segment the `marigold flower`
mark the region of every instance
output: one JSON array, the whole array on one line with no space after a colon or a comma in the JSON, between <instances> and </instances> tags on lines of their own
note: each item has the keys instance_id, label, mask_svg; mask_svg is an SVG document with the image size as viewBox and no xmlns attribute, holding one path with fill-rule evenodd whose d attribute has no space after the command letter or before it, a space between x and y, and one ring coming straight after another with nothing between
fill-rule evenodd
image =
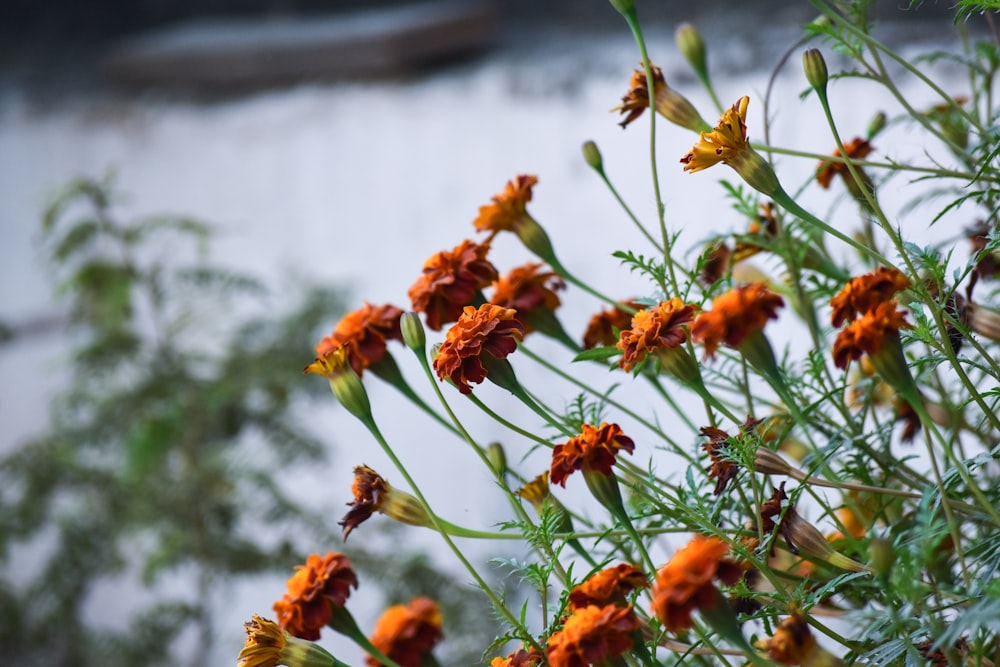
<instances>
[{"instance_id":1,"label":"marigold flower","mask_svg":"<svg viewBox=\"0 0 1000 667\"><path fill-rule=\"evenodd\" d=\"M274 622L254 614L251 621L243 623L247 636L244 648L240 652L238 658L239 663L238 667L274 667L282 657L282 652L287 644L287 634Z\"/></svg>"},{"instance_id":2,"label":"marigold flower","mask_svg":"<svg viewBox=\"0 0 1000 667\"><path fill-rule=\"evenodd\" d=\"M436 603L427 597L418 597L406 604L393 606L386 610L378 620L370 640L373 645L387 657L394 661L402 667L418 667L424 658L443 637L442 628L442 616ZM370 655L366 660L368 667L382 667L382 663Z\"/></svg>"},{"instance_id":3,"label":"marigold flower","mask_svg":"<svg viewBox=\"0 0 1000 667\"><path fill-rule=\"evenodd\" d=\"M653 600L652 609L667 630L674 632L684 631L693 627L692 613L696 610L714 607L719 601L719 592L712 581L718 580L727 585L733 585L742 577L744 570L742 566L724 558L730 551L730 546L719 538L695 535L688 545L677 551L673 558L658 571L652 594Z\"/></svg>"},{"instance_id":4,"label":"marigold flower","mask_svg":"<svg viewBox=\"0 0 1000 667\"><path fill-rule=\"evenodd\" d=\"M737 474L739 467L735 461L723 457L721 450L730 438L729 434L722 430L714 427L704 427L700 429L702 435L710 439L702 445L703 450L709 455L711 463L707 471L710 478L717 482L713 494L717 496L724 492L730 480Z\"/></svg>"},{"instance_id":5,"label":"marigold flower","mask_svg":"<svg viewBox=\"0 0 1000 667\"><path fill-rule=\"evenodd\" d=\"M854 182L846 163L824 160L817 166L816 179L819 185L825 189L829 188L834 177L839 174L847 183ZM852 160L862 160L874 150L873 146L866 140L859 137L856 137L844 145L846 152L846 157ZM833 157L839 158L843 155L838 147L833 153Z\"/></svg>"},{"instance_id":6,"label":"marigold flower","mask_svg":"<svg viewBox=\"0 0 1000 667\"><path fill-rule=\"evenodd\" d=\"M764 283L752 283L738 286L714 299L711 310L702 312L694 321L690 329L693 339L703 343L707 356L713 356L720 343L724 342L733 348L738 348L750 334L762 330L769 319L777 319L777 310L784 305L782 297L769 289Z\"/></svg>"},{"instance_id":7,"label":"marigold flower","mask_svg":"<svg viewBox=\"0 0 1000 667\"><path fill-rule=\"evenodd\" d=\"M834 327L839 327L845 322L853 321L856 317L872 310L878 305L890 301L894 295L910 286L910 280L895 268L879 267L876 271L850 279L842 290L831 299L832 313L831 319Z\"/></svg>"},{"instance_id":8,"label":"marigold flower","mask_svg":"<svg viewBox=\"0 0 1000 667\"><path fill-rule=\"evenodd\" d=\"M617 343L621 331L630 327L634 313L618 307L614 307L603 311L591 317L583 337L583 349L591 349L598 346L609 346ZM637 312L647 307L633 300L629 300L622 303Z\"/></svg>"},{"instance_id":9,"label":"marigold flower","mask_svg":"<svg viewBox=\"0 0 1000 667\"><path fill-rule=\"evenodd\" d=\"M632 633L641 626L631 606L623 607L610 605L605 607L589 606L575 610L567 619L562 629L552 634L548 641L546 655L550 667L586 667L616 658L634 646Z\"/></svg>"},{"instance_id":10,"label":"marigold flower","mask_svg":"<svg viewBox=\"0 0 1000 667\"><path fill-rule=\"evenodd\" d=\"M490 248L488 243L478 244L466 239L451 251L441 251L430 257L424 264L422 274L409 289L409 295L414 310L425 314L428 328L438 331L446 323L456 321L466 306L474 304L482 290L499 277L496 268L486 258Z\"/></svg>"},{"instance_id":11,"label":"marigold flower","mask_svg":"<svg viewBox=\"0 0 1000 667\"><path fill-rule=\"evenodd\" d=\"M515 350L524 333L524 325L516 316L516 311L491 304L484 304L478 308L467 306L458 320L448 331L433 364L439 379L450 378L463 394L471 393L469 382L481 383L488 375L486 364L490 364L490 358L500 360L504 359Z\"/></svg>"},{"instance_id":12,"label":"marigold flower","mask_svg":"<svg viewBox=\"0 0 1000 667\"><path fill-rule=\"evenodd\" d=\"M357 588L359 582L346 555L329 551L324 557L312 553L287 582L287 591L283 598L275 603L273 608L277 615L280 626L294 636L302 639L313 640L320 638L320 631L332 618L332 606L342 607L349 596L351 587Z\"/></svg>"},{"instance_id":13,"label":"marigold flower","mask_svg":"<svg viewBox=\"0 0 1000 667\"><path fill-rule=\"evenodd\" d=\"M490 667L538 667L542 663L544 656L536 649L532 648L526 649L522 648L509 654L506 658L496 657L491 661Z\"/></svg>"},{"instance_id":14,"label":"marigold flower","mask_svg":"<svg viewBox=\"0 0 1000 667\"><path fill-rule=\"evenodd\" d=\"M517 227L522 224L527 215L526 204L532 200L532 187L538 183L538 178L533 175L518 175L515 179L508 181L503 192L494 196L491 203L480 207L478 215L473 223L477 231L489 231L495 233L501 231L516 231Z\"/></svg>"},{"instance_id":15,"label":"marigold flower","mask_svg":"<svg viewBox=\"0 0 1000 667\"><path fill-rule=\"evenodd\" d=\"M855 360L867 353L873 360L887 339L893 338L898 341L898 333L900 329L913 327L905 320L905 312L899 311L895 300L879 304L841 330L834 342L833 355L835 365L843 370L851 360Z\"/></svg>"},{"instance_id":16,"label":"marigold flower","mask_svg":"<svg viewBox=\"0 0 1000 667\"><path fill-rule=\"evenodd\" d=\"M344 527L343 538L345 542L352 530L369 518L375 512L383 513L395 520L408 525L425 526L431 525L431 519L422 503L415 497L407 493L394 489L373 469L362 465L354 469L355 478L352 484L354 499L348 512L338 524Z\"/></svg>"},{"instance_id":17,"label":"marigold flower","mask_svg":"<svg viewBox=\"0 0 1000 667\"><path fill-rule=\"evenodd\" d=\"M563 289L566 285L557 273L541 271L542 263L529 263L513 269L494 283L494 291L490 303L517 311L517 317L525 326L525 333L533 332L532 320L534 315L540 311L553 312L560 304L560 300L555 291Z\"/></svg>"},{"instance_id":18,"label":"marigold flower","mask_svg":"<svg viewBox=\"0 0 1000 667\"><path fill-rule=\"evenodd\" d=\"M773 661L783 665L801 665L806 663L811 655L817 648L817 643L810 630L808 624L802 616L796 612L784 619L775 631L772 637L761 642L762 646L768 653L768 657Z\"/></svg>"},{"instance_id":19,"label":"marigold flower","mask_svg":"<svg viewBox=\"0 0 1000 667\"><path fill-rule=\"evenodd\" d=\"M582 434L554 447L550 476L551 482L565 487L565 481L572 472L583 469L597 472L607 476L612 474L618 451L623 450L631 454L634 449L634 443L632 439L624 435L619 425L604 422L598 427L587 424L582 425Z\"/></svg>"},{"instance_id":20,"label":"marigold flower","mask_svg":"<svg viewBox=\"0 0 1000 667\"><path fill-rule=\"evenodd\" d=\"M623 353L619 366L628 373L649 354L663 348L675 348L683 344L687 339L688 332L686 328L693 320L697 307L692 304L686 304L678 298L673 298L655 306L638 312L633 316L630 329L621 331L617 346Z\"/></svg>"},{"instance_id":21,"label":"marigold flower","mask_svg":"<svg viewBox=\"0 0 1000 667\"><path fill-rule=\"evenodd\" d=\"M351 365L351 350L353 346L351 342L346 342L340 346L331 348L306 367L303 372L320 375L328 379L331 390L337 399L351 414L360 419L370 418L371 414L370 402L363 384Z\"/></svg>"},{"instance_id":22,"label":"marigold flower","mask_svg":"<svg viewBox=\"0 0 1000 667\"><path fill-rule=\"evenodd\" d=\"M569 597L570 608L574 610L589 606L596 606L601 607L609 605L626 606L625 595L636 589L649 587L649 583L645 574L641 569L631 564L623 563L613 567L606 568L592 575L570 592Z\"/></svg>"},{"instance_id":23,"label":"marigold flower","mask_svg":"<svg viewBox=\"0 0 1000 667\"><path fill-rule=\"evenodd\" d=\"M651 65L654 87L654 109L672 123L694 131L700 131L708 128L708 124L703 120L697 110L689 100L668 86L659 67ZM611 109L627 116L619 124L623 129L638 118L650 106L650 99L647 76L644 70L634 70L629 82L629 90L622 99L622 104Z\"/></svg>"},{"instance_id":24,"label":"marigold flower","mask_svg":"<svg viewBox=\"0 0 1000 667\"><path fill-rule=\"evenodd\" d=\"M700 132L700 139L694 146L691 151L680 160L684 165L684 171L697 172L721 162L731 165L738 155L748 147L746 120L746 114L750 97L744 96L723 113L718 124L711 132Z\"/></svg>"},{"instance_id":25,"label":"marigold flower","mask_svg":"<svg viewBox=\"0 0 1000 667\"><path fill-rule=\"evenodd\" d=\"M401 309L391 305L374 306L366 301L361 308L345 315L336 326L331 335L323 338L316 346L316 354L321 357L334 349L349 344L349 364L360 377L363 373L364 369L382 360L386 352L386 344L388 340L402 340L400 325Z\"/></svg>"}]
</instances>

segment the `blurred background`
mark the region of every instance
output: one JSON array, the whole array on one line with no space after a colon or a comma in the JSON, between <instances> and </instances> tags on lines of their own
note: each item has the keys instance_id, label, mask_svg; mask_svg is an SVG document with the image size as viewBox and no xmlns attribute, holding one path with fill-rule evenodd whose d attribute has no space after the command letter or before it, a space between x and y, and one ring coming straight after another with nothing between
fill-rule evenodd
<instances>
[{"instance_id":1,"label":"blurred background","mask_svg":"<svg viewBox=\"0 0 1000 667\"><path fill-rule=\"evenodd\" d=\"M643 221L655 221L645 122L621 129L615 112L639 55L621 17L604 1L415 2L201 1L88 2L11 0L0 5L0 452L0 615L12 661L26 665L211 664L235 661L250 614L268 615L293 567L312 552L345 551L354 557L362 583L349 605L366 631L385 605L426 593L446 603L442 664L472 665L497 628L429 530L399 529L382 516L359 528L345 547L336 524L345 510L354 465L369 464L391 481L400 479L363 429L336 405L321 379L300 375L316 341L363 301L409 306L406 293L426 257L470 237L476 210L520 172L540 176L531 210L548 231L564 264L590 284L615 297L651 296L651 288L610 255L617 249L645 250L642 238L579 155L585 139L601 146L609 176ZM715 2L638 4L653 61L710 121L718 114L673 45L673 31L682 20L696 23L709 45L709 65L724 105L749 93L751 140L763 137L762 101L772 76L771 141L826 155L834 146L800 71L798 41L813 12L806 2ZM376 378L365 378L380 424L442 515L456 523L484 529L506 518L502 496L468 450ZM695 137L659 122L658 147L668 224L681 233L678 249L691 260L714 236L747 224L723 200L714 176L681 174L677 161ZM956 37L945 2L906 8L879 1L880 36L898 45L955 44ZM862 134L876 109L893 114L895 101L873 97L863 81L844 79L831 88L843 135ZM457 400L460 413L481 442L501 441L514 465L529 479L546 468L545 458ZM501 544L462 544L512 600L526 592L488 557L524 557ZM575 338L601 304L570 288L559 316ZM578 390L552 382L545 372L523 361L515 365L524 382L542 382L555 407L570 402ZM531 430L543 428L496 387L483 386L476 394ZM499 238L491 256L501 273L532 258L514 240ZM848 201L817 197L814 208L849 229L857 217ZM811 179L814 163L782 159L777 173L795 187ZM894 129L894 158L921 155L924 147L902 127ZM420 371L400 345L392 349L408 380L422 389ZM343 660L360 664L358 651L336 635L324 641ZM652 398L627 385L618 391L640 410L658 410ZM914 106L934 101L932 93L903 81ZM568 358L556 345L538 339L535 351ZM582 369L579 378L604 385L604 370ZM571 483L573 503L589 502Z\"/></svg>"}]
</instances>

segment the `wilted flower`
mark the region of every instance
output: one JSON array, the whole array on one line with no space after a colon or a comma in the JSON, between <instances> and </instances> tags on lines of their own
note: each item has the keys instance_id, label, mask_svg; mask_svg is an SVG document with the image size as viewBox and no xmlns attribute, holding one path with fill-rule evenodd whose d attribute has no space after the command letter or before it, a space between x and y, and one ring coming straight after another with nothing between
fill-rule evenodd
<instances>
[{"instance_id":1,"label":"wilted flower","mask_svg":"<svg viewBox=\"0 0 1000 667\"><path fill-rule=\"evenodd\" d=\"M668 86L659 67L651 65L654 85L654 109L673 124L695 131L709 130L709 127L692 103L685 97ZM650 105L647 75L644 70L635 70L630 79L629 90L622 99L622 104L612 109L627 115L619 124L624 128L639 117Z\"/></svg>"},{"instance_id":2,"label":"wilted flower","mask_svg":"<svg viewBox=\"0 0 1000 667\"><path fill-rule=\"evenodd\" d=\"M539 179L533 175L518 175L515 179L508 181L503 192L494 196L491 203L480 207L478 215L473 223L477 231L489 231L495 233L501 231L517 231L517 227L525 222L527 216L526 205L532 198L532 189Z\"/></svg>"},{"instance_id":3,"label":"wilted flower","mask_svg":"<svg viewBox=\"0 0 1000 667\"><path fill-rule=\"evenodd\" d=\"M592 575L570 592L569 597L570 608L574 610L589 606L596 606L600 607L611 605L626 606L625 595L634 590L648 587L649 583L645 574L641 569L631 564L623 563L613 567L606 568Z\"/></svg>"},{"instance_id":4,"label":"wilted flower","mask_svg":"<svg viewBox=\"0 0 1000 667\"><path fill-rule=\"evenodd\" d=\"M552 634L549 638L546 653L549 665L553 667L587 667L618 657L634 645L632 633L641 626L631 606L623 607L611 605L605 607L589 606L575 610L567 619L562 629Z\"/></svg>"},{"instance_id":5,"label":"wilted flower","mask_svg":"<svg viewBox=\"0 0 1000 667\"><path fill-rule=\"evenodd\" d=\"M898 310L896 301L882 302L842 329L835 340L833 347L833 356L836 367L844 369L851 360L856 360L864 354L868 354L876 368L887 382L893 383L891 378L885 376L877 361L876 356L886 343L893 340L898 346L900 329L913 327L905 319L905 313Z\"/></svg>"},{"instance_id":6,"label":"wilted flower","mask_svg":"<svg viewBox=\"0 0 1000 667\"><path fill-rule=\"evenodd\" d=\"M332 606L342 607L349 596L351 587L357 588L358 580L346 555L329 551L324 557L313 553L287 582L287 593L273 605L279 624L292 635L301 639L314 640L319 638L321 628L328 624L332 616Z\"/></svg>"},{"instance_id":7,"label":"wilted flower","mask_svg":"<svg viewBox=\"0 0 1000 667\"><path fill-rule=\"evenodd\" d=\"M375 512L379 512L407 525L428 526L432 525L432 521L422 503L415 497L407 493L394 489L374 470L366 466L359 466L354 469L355 477L351 488L354 498L349 511L338 524L344 527L343 537L345 541L354 529L369 518Z\"/></svg>"},{"instance_id":8,"label":"wilted flower","mask_svg":"<svg viewBox=\"0 0 1000 667\"><path fill-rule=\"evenodd\" d=\"M458 320L448 331L433 363L439 379L450 378L463 394L471 393L470 382L481 383L487 376L491 359L502 360L514 351L524 334L524 325L517 318L514 310L490 304L484 304L478 308L467 306Z\"/></svg>"},{"instance_id":9,"label":"wilted flower","mask_svg":"<svg viewBox=\"0 0 1000 667\"><path fill-rule=\"evenodd\" d=\"M566 478L574 471L583 469L597 472L606 476L612 475L618 451L623 450L631 454L634 449L634 441L625 435L617 424L602 423L599 428L585 423L580 435L574 437L565 443L555 446L553 453L551 471L551 482L565 487Z\"/></svg>"},{"instance_id":10,"label":"wilted flower","mask_svg":"<svg viewBox=\"0 0 1000 667\"><path fill-rule=\"evenodd\" d=\"M554 272L540 270L543 265L539 263L529 263L512 270L498 279L494 284L494 291L490 303L517 311L517 317L525 326L525 334L534 330L533 320L537 316L550 315L560 304L560 300L555 291L565 288L563 280Z\"/></svg>"},{"instance_id":11,"label":"wilted flower","mask_svg":"<svg viewBox=\"0 0 1000 667\"><path fill-rule=\"evenodd\" d=\"M826 189L830 187L832 180L836 175L840 175L853 193L857 185L844 162L823 160L817 168L816 179L820 186ZM873 151L873 147L867 140L857 137L844 145L846 152L846 157L852 160L862 160ZM838 158L842 156L840 149L836 149L832 155ZM865 178L863 170L859 167L855 167L861 177Z\"/></svg>"},{"instance_id":12,"label":"wilted flower","mask_svg":"<svg viewBox=\"0 0 1000 667\"><path fill-rule=\"evenodd\" d=\"M738 564L724 558L730 551L729 545L718 538L695 535L688 545L677 551L673 558L658 571L652 594L653 600L652 609L668 631L679 632L693 628L692 613L697 609L711 608L722 602L720 593L713 583L716 579L727 585L734 585L742 576L745 570Z\"/></svg>"},{"instance_id":13,"label":"wilted flower","mask_svg":"<svg viewBox=\"0 0 1000 667\"><path fill-rule=\"evenodd\" d=\"M633 316L630 329L622 330L617 346L623 353L619 365L626 371L631 371L634 366L642 361L648 354L664 348L676 348L687 340L687 326L693 321L697 306L685 303L676 297L648 309L639 311Z\"/></svg>"},{"instance_id":14,"label":"wilted flower","mask_svg":"<svg viewBox=\"0 0 1000 667\"><path fill-rule=\"evenodd\" d=\"M831 299L832 314L831 319L834 327L840 327L843 323L852 321L858 316L867 313L880 304L890 301L896 293L904 290L910 286L910 280L895 268L879 267L876 271L850 279L842 290Z\"/></svg>"},{"instance_id":15,"label":"wilted flower","mask_svg":"<svg viewBox=\"0 0 1000 667\"><path fill-rule=\"evenodd\" d=\"M694 321L691 327L691 334L694 340L703 343L707 356L713 356L719 345L723 342L737 349L751 334L762 330L768 319L777 319L777 311L784 303L782 297L769 289L764 283L752 283L738 286L714 299L711 310L702 312Z\"/></svg>"},{"instance_id":16,"label":"wilted flower","mask_svg":"<svg viewBox=\"0 0 1000 667\"><path fill-rule=\"evenodd\" d=\"M486 258L490 248L489 243L477 244L469 240L465 240L451 251L441 251L430 257L424 264L422 274L409 289L409 295L414 310L425 314L428 328L440 330L443 324L457 320L465 306L474 305L480 297L480 290L491 284L498 276L497 270Z\"/></svg>"},{"instance_id":17,"label":"wilted flower","mask_svg":"<svg viewBox=\"0 0 1000 667\"><path fill-rule=\"evenodd\" d=\"M731 479L737 474L739 467L735 461L724 457L722 449L730 438L729 434L722 430L714 427L704 427L700 429L702 435L710 439L701 446L710 457L711 463L707 471L710 478L716 481L714 495L718 496L723 492Z\"/></svg>"},{"instance_id":18,"label":"wilted flower","mask_svg":"<svg viewBox=\"0 0 1000 667\"><path fill-rule=\"evenodd\" d=\"M382 360L386 352L386 341L391 340L402 340L400 325L401 309L391 305L374 306L365 302L361 308L345 315L335 327L332 334L322 339L316 346L316 353L321 357L336 348L349 344L349 363L355 372L361 377L365 368Z\"/></svg>"},{"instance_id":19,"label":"wilted flower","mask_svg":"<svg viewBox=\"0 0 1000 667\"><path fill-rule=\"evenodd\" d=\"M618 343L620 332L630 326L634 313L618 307L614 307L603 311L591 317L583 337L583 349L590 349L600 345L609 346ZM636 311L643 310L646 306L630 299L622 303Z\"/></svg>"},{"instance_id":20,"label":"wilted flower","mask_svg":"<svg viewBox=\"0 0 1000 667\"><path fill-rule=\"evenodd\" d=\"M431 599L424 597L417 597L407 604L393 606L386 610L378 620L370 640L373 645L386 656L402 667L419 667L424 658L443 637L441 613L436 603ZM365 659L369 667L382 667L382 662L370 656Z\"/></svg>"}]
</instances>

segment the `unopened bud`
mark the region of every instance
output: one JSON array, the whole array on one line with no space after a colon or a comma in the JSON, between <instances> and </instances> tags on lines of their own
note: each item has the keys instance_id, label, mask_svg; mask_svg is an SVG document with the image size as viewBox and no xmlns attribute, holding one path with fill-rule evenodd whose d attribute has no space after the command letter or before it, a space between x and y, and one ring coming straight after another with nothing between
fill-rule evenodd
<instances>
[{"instance_id":1,"label":"unopened bud","mask_svg":"<svg viewBox=\"0 0 1000 667\"><path fill-rule=\"evenodd\" d=\"M400 326L403 339L405 344L413 350L417 351L425 349L426 339L424 328L417 313L411 311L403 314L400 320Z\"/></svg>"},{"instance_id":2,"label":"unopened bud","mask_svg":"<svg viewBox=\"0 0 1000 667\"><path fill-rule=\"evenodd\" d=\"M348 345L344 345L318 358L311 364L305 368L303 372L321 375L328 379L332 392L340 403L353 415L363 421L369 421L372 417L370 402L360 378L350 365L348 353Z\"/></svg>"},{"instance_id":3,"label":"unopened bud","mask_svg":"<svg viewBox=\"0 0 1000 667\"><path fill-rule=\"evenodd\" d=\"M590 167L599 173L603 173L603 163L602 156L598 147L594 141L587 140L582 146L582 150L585 161Z\"/></svg>"},{"instance_id":4,"label":"unopened bud","mask_svg":"<svg viewBox=\"0 0 1000 667\"><path fill-rule=\"evenodd\" d=\"M775 475L794 476L795 470L776 453L763 447L760 447L756 450L754 462L754 470L759 473L771 475Z\"/></svg>"},{"instance_id":5,"label":"unopened bud","mask_svg":"<svg viewBox=\"0 0 1000 667\"><path fill-rule=\"evenodd\" d=\"M880 110L870 121L866 131L866 139L870 141L872 139L883 130L887 123L887 117L885 113Z\"/></svg>"},{"instance_id":6,"label":"unopened bud","mask_svg":"<svg viewBox=\"0 0 1000 667\"><path fill-rule=\"evenodd\" d=\"M497 442L493 442L487 447L486 454L487 458L495 473L499 477L503 476L507 470L507 463L504 449L501 444Z\"/></svg>"},{"instance_id":7,"label":"unopened bud","mask_svg":"<svg viewBox=\"0 0 1000 667\"><path fill-rule=\"evenodd\" d=\"M828 73L826 64L821 52L817 49L808 49L803 55L803 64L807 80L814 89L821 94L825 94L828 78Z\"/></svg>"},{"instance_id":8,"label":"unopened bud","mask_svg":"<svg viewBox=\"0 0 1000 667\"><path fill-rule=\"evenodd\" d=\"M692 23L683 23L675 30L675 43L681 53L700 77L707 71L707 60L705 43L698 29Z\"/></svg>"},{"instance_id":9,"label":"unopened bud","mask_svg":"<svg viewBox=\"0 0 1000 667\"><path fill-rule=\"evenodd\" d=\"M883 536L872 537L869 543L868 549L869 561L873 570L880 578L885 579L889 577L897 555L891 541L887 538Z\"/></svg>"}]
</instances>

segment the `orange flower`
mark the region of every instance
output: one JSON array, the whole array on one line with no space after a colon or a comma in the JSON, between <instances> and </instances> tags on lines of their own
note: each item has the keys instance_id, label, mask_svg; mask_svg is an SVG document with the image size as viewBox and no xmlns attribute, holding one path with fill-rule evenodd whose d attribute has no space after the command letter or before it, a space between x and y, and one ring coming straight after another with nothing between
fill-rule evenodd
<instances>
[{"instance_id":1,"label":"orange flower","mask_svg":"<svg viewBox=\"0 0 1000 667\"><path fill-rule=\"evenodd\" d=\"M581 435L573 437L569 441L554 447L550 476L551 482L565 487L566 478L574 471L583 469L595 471L605 475L611 475L618 451L623 450L630 453L634 450L634 441L623 434L621 428L616 424L602 423L599 428L584 423Z\"/></svg>"},{"instance_id":2,"label":"orange flower","mask_svg":"<svg viewBox=\"0 0 1000 667\"><path fill-rule=\"evenodd\" d=\"M656 111L673 123L694 131L699 131L709 128L691 102L668 86L659 67L651 65L654 87L654 103ZM639 117L651 105L646 72L641 70L634 70L629 82L629 90L622 99L622 104L612 109L628 116L618 124L623 128Z\"/></svg>"},{"instance_id":3,"label":"orange flower","mask_svg":"<svg viewBox=\"0 0 1000 667\"><path fill-rule=\"evenodd\" d=\"M341 553L330 552L322 557L313 553L287 582L287 591L283 598L275 603L273 608L277 615L280 626L292 635L301 639L314 640L320 638L320 629L330 621L332 614L332 605L342 607L349 596L351 587L357 588L358 580L347 557Z\"/></svg>"},{"instance_id":4,"label":"orange flower","mask_svg":"<svg viewBox=\"0 0 1000 667\"><path fill-rule=\"evenodd\" d=\"M323 338L316 346L317 355L322 357L335 349L350 344L348 348L348 357L350 365L360 377L363 373L364 369L382 360L386 352L386 344L388 340L402 340L400 325L401 309L388 304L377 307L365 302L361 308L345 315L337 325L331 335Z\"/></svg>"},{"instance_id":5,"label":"orange flower","mask_svg":"<svg viewBox=\"0 0 1000 667\"><path fill-rule=\"evenodd\" d=\"M373 634L370 638L372 644L387 657L398 663L402 667L419 667L424 658L443 637L441 613L436 603L429 598L420 597L412 600L407 605L396 605L386 610L377 622ZM381 667L382 663L370 655L366 660L368 667Z\"/></svg>"},{"instance_id":6,"label":"orange flower","mask_svg":"<svg viewBox=\"0 0 1000 667\"><path fill-rule=\"evenodd\" d=\"M486 258L490 247L488 243L477 244L469 240L465 240L451 251L442 251L429 258L424 264L422 274L408 291L414 311L425 313L427 326L434 330L440 330L445 323L456 321L465 307L474 303L479 295L479 290L491 284L498 276L497 270Z\"/></svg>"},{"instance_id":7,"label":"orange flower","mask_svg":"<svg viewBox=\"0 0 1000 667\"><path fill-rule=\"evenodd\" d=\"M472 392L469 382L480 383L487 377L487 369L483 362L489 364L490 358L504 359L515 350L524 333L524 326L516 317L516 311L491 304L484 304L478 308L467 306L455 325L449 329L434 361L434 368L440 378L449 377L464 395Z\"/></svg>"},{"instance_id":8,"label":"orange flower","mask_svg":"<svg viewBox=\"0 0 1000 667\"><path fill-rule=\"evenodd\" d=\"M531 648L527 650L522 648L510 654L506 658L496 657L491 661L490 667L537 667L542 664L543 656L538 650Z\"/></svg>"},{"instance_id":9,"label":"orange flower","mask_svg":"<svg viewBox=\"0 0 1000 667\"><path fill-rule=\"evenodd\" d=\"M631 329L622 331L617 346L623 353L619 366L628 372L645 358L647 354L663 348L676 348L686 341L688 333L685 327L692 321L697 307L691 304L686 304L677 297L651 308L637 312L632 318Z\"/></svg>"},{"instance_id":10,"label":"orange flower","mask_svg":"<svg viewBox=\"0 0 1000 667\"><path fill-rule=\"evenodd\" d=\"M254 614L251 621L243 623L247 636L244 647L238 655L238 667L273 667L277 665L287 644L287 635L274 622Z\"/></svg>"},{"instance_id":11,"label":"orange flower","mask_svg":"<svg viewBox=\"0 0 1000 667\"><path fill-rule=\"evenodd\" d=\"M849 322L873 309L878 305L889 301L894 295L910 286L910 280L895 268L879 267L875 272L852 278L831 301L832 311L832 325L839 328L845 321Z\"/></svg>"},{"instance_id":12,"label":"orange flower","mask_svg":"<svg viewBox=\"0 0 1000 667\"><path fill-rule=\"evenodd\" d=\"M627 127L630 123L640 117L649 106L649 94L647 77L645 72L640 70L634 70L630 79L628 92L622 98L622 104L611 109L627 116L618 124L623 128ZM661 68L650 64L654 82L654 90L658 90L665 82Z\"/></svg>"},{"instance_id":13,"label":"orange flower","mask_svg":"<svg viewBox=\"0 0 1000 667\"><path fill-rule=\"evenodd\" d=\"M684 171L697 172L721 162L732 166L739 156L749 145L747 139L746 114L750 97L744 96L723 113L718 124L711 132L701 132L699 141L695 144L691 151L679 161L684 164Z\"/></svg>"},{"instance_id":14,"label":"orange flower","mask_svg":"<svg viewBox=\"0 0 1000 667\"><path fill-rule=\"evenodd\" d=\"M708 356L713 356L720 343L724 342L737 349L751 333L761 330L769 319L777 319L777 310L784 305L782 297L772 291L763 283L752 283L738 286L715 298L712 303L712 310L701 313L694 321L690 329L693 339L703 343Z\"/></svg>"},{"instance_id":15,"label":"orange flower","mask_svg":"<svg viewBox=\"0 0 1000 667\"><path fill-rule=\"evenodd\" d=\"M835 175L839 175L847 181L851 175L845 163L824 160L820 162L817 168L816 179L820 186L825 189L829 188ZM872 146L867 140L857 137L843 145L847 152L847 157L852 160L861 160L868 156L873 150ZM841 151L837 149L832 153L833 157L842 157Z\"/></svg>"},{"instance_id":16,"label":"orange flower","mask_svg":"<svg viewBox=\"0 0 1000 667\"><path fill-rule=\"evenodd\" d=\"M571 591L569 597L570 608L574 610L589 606L603 606L612 605L625 606L625 595L635 589L648 587L649 583L645 574L642 570L631 564L622 563L614 567L610 567L595 573Z\"/></svg>"},{"instance_id":17,"label":"orange flower","mask_svg":"<svg viewBox=\"0 0 1000 667\"><path fill-rule=\"evenodd\" d=\"M550 667L586 667L616 658L633 646L632 633L641 626L631 606L623 607L610 605L605 607L589 606L575 610L567 619L562 629L549 636L546 655Z\"/></svg>"},{"instance_id":18,"label":"orange flower","mask_svg":"<svg viewBox=\"0 0 1000 667\"><path fill-rule=\"evenodd\" d=\"M634 314L618 307L614 307L600 312L591 318L583 337L583 349L589 349L599 346L609 346L617 343L621 331L628 328L631 323ZM631 300L622 303L637 311L643 310L646 306Z\"/></svg>"},{"instance_id":19,"label":"orange flower","mask_svg":"<svg viewBox=\"0 0 1000 667\"><path fill-rule=\"evenodd\" d=\"M761 647L767 650L769 659L783 665L799 665L806 664L812 654L817 648L817 643L810 630L807 622L799 613L795 612L782 621L771 638L763 641Z\"/></svg>"},{"instance_id":20,"label":"orange flower","mask_svg":"<svg viewBox=\"0 0 1000 667\"><path fill-rule=\"evenodd\" d=\"M712 581L717 579L728 585L734 585L743 575L744 569L735 562L724 559L730 549L729 545L718 538L695 535L689 544L678 551L670 561L659 570L652 594L653 598L652 609L667 630L675 633L693 628L692 614L694 610L715 607L719 598L719 593Z\"/></svg>"},{"instance_id":21,"label":"orange flower","mask_svg":"<svg viewBox=\"0 0 1000 667\"><path fill-rule=\"evenodd\" d=\"M515 231L527 215L526 205L532 198L532 189L539 179L533 175L518 175L515 179L508 181L503 192L494 196L491 204L480 207L478 216L473 223L477 231L489 231L495 233L501 231Z\"/></svg>"},{"instance_id":22,"label":"orange flower","mask_svg":"<svg viewBox=\"0 0 1000 667\"><path fill-rule=\"evenodd\" d=\"M895 300L878 304L875 308L853 321L840 331L833 345L833 356L836 367L844 369L851 360L856 360L864 354L871 356L876 355L887 339L894 337L898 340L898 333L901 328L913 328L905 319L905 312L899 311Z\"/></svg>"},{"instance_id":23,"label":"orange flower","mask_svg":"<svg viewBox=\"0 0 1000 667\"><path fill-rule=\"evenodd\" d=\"M532 314L541 310L552 312L560 305L560 301L554 290L564 289L565 284L556 273L538 271L543 265L539 263L530 263L513 269L494 283L494 293L489 303L516 310L518 319L525 324L525 334L533 330L531 324Z\"/></svg>"},{"instance_id":24,"label":"orange flower","mask_svg":"<svg viewBox=\"0 0 1000 667\"><path fill-rule=\"evenodd\" d=\"M702 435L710 439L701 446L709 456L711 463L707 470L709 477L716 480L714 495L718 496L723 492L731 479L737 474L739 466L734 461L723 458L720 451L730 437L726 432L714 427L704 427L700 429Z\"/></svg>"}]
</instances>

